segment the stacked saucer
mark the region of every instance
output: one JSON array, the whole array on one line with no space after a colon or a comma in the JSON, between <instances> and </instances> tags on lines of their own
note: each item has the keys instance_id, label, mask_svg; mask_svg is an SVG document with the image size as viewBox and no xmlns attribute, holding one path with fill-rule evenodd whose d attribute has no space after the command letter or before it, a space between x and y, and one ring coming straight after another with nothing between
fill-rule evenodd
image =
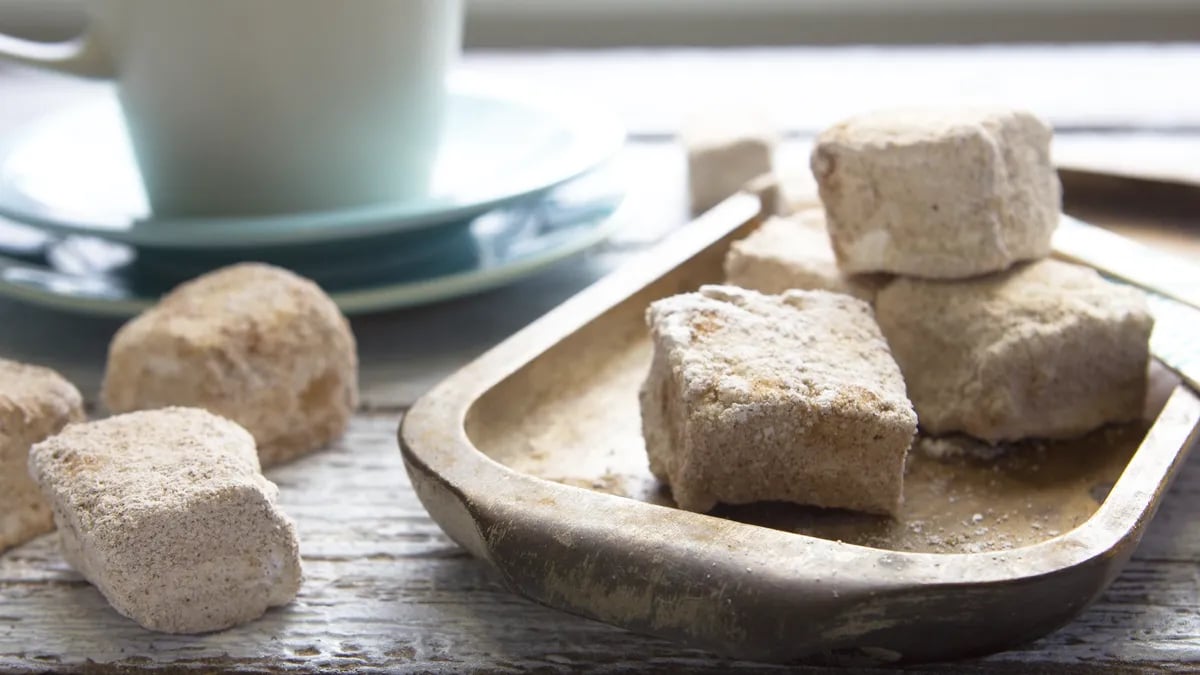
<instances>
[{"instance_id":1,"label":"stacked saucer","mask_svg":"<svg viewBox=\"0 0 1200 675\"><path fill-rule=\"evenodd\" d=\"M180 281L236 261L257 260L287 267L320 283L348 314L427 303L492 288L538 270L601 241L611 230L624 192L606 163L622 145L623 133L616 121L595 112L460 82L451 87L445 137L428 198L332 211L251 217L157 219L149 211L114 96L107 94L39 122L0 141L0 295L77 312L116 316L134 315Z\"/></svg>"}]
</instances>

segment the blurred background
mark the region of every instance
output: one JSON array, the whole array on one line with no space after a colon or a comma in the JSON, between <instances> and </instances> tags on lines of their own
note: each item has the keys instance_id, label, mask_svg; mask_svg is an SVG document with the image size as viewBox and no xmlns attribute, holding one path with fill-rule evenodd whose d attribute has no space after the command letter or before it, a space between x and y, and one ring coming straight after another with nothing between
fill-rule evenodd
<instances>
[{"instance_id":1,"label":"blurred background","mask_svg":"<svg viewBox=\"0 0 1200 675\"><path fill-rule=\"evenodd\" d=\"M465 38L467 48L594 47L654 45L686 46L878 43L883 44L1001 42L1172 41L1200 39L1200 2L1189 0L906 0L651 0L469 0ZM0 24L15 33L38 39L59 39L77 33L84 23L78 0L0 0Z\"/></svg>"}]
</instances>

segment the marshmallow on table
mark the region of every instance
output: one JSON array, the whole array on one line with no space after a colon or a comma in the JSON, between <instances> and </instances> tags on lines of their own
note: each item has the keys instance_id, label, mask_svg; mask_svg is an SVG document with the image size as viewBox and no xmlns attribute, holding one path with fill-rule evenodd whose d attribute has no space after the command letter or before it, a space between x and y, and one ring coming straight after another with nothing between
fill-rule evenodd
<instances>
[{"instance_id":1,"label":"marshmallow on table","mask_svg":"<svg viewBox=\"0 0 1200 675\"><path fill-rule=\"evenodd\" d=\"M904 459L915 433L916 417L906 396L904 382L866 303L846 295L817 291L790 291L777 297L728 286L706 286L697 291L653 302L647 314L654 345L652 365L640 394L643 428L652 473L669 484L675 501L683 509L706 512L719 502L733 504L772 500L889 514L897 513L901 500Z\"/></svg>"},{"instance_id":2,"label":"marshmallow on table","mask_svg":"<svg viewBox=\"0 0 1200 675\"><path fill-rule=\"evenodd\" d=\"M771 171L776 143L775 133L760 115L732 113L725 115L715 112L689 120L684 126L681 135L687 156L688 184L692 214L706 211L742 189L748 183Z\"/></svg>"},{"instance_id":3,"label":"marshmallow on table","mask_svg":"<svg viewBox=\"0 0 1200 675\"><path fill-rule=\"evenodd\" d=\"M201 407L240 423L255 436L263 466L270 466L322 447L344 432L357 401L357 357L354 337L347 322L331 299L313 283L290 272L263 264L239 264L209 273L178 287L153 307L122 327L111 342L102 395L104 403L112 413L173 406Z\"/></svg>"},{"instance_id":4,"label":"marshmallow on table","mask_svg":"<svg viewBox=\"0 0 1200 675\"><path fill-rule=\"evenodd\" d=\"M149 629L173 633L193 633L219 630L260 617L269 607L290 603L299 588L301 571L294 524L276 507L277 487L262 476L252 436L236 424L199 409L171 408L115 416L101 421L71 425L60 434L32 447L29 469L52 506L66 560L98 589L116 610Z\"/></svg>"},{"instance_id":5,"label":"marshmallow on table","mask_svg":"<svg viewBox=\"0 0 1200 675\"><path fill-rule=\"evenodd\" d=\"M808 209L788 218L771 217L748 237L733 243L725 259L726 283L768 294L778 294L790 289L823 290L851 295L872 303L879 288L888 282L885 275L849 275L839 268L824 225L824 212L820 209Z\"/></svg>"},{"instance_id":6,"label":"marshmallow on table","mask_svg":"<svg viewBox=\"0 0 1200 675\"><path fill-rule=\"evenodd\" d=\"M0 359L0 552L53 530L53 518L49 507L28 474L27 459L31 445L58 432L69 423L83 421L82 399L77 389L54 371L46 368Z\"/></svg>"},{"instance_id":7,"label":"marshmallow on table","mask_svg":"<svg viewBox=\"0 0 1200 675\"><path fill-rule=\"evenodd\" d=\"M1107 423L1137 419L1141 415L1147 386L1148 342L1153 322L1143 294L1136 289L1106 281L1093 269L1052 260L1023 264L1000 274L953 282L899 278L879 293L876 302L877 320L902 370L923 430L935 434L961 432L992 442L1034 437L1053 438L1076 436Z\"/></svg>"},{"instance_id":8,"label":"marshmallow on table","mask_svg":"<svg viewBox=\"0 0 1200 675\"><path fill-rule=\"evenodd\" d=\"M908 109L879 112L851 118L823 132L817 139L810 161L826 211L833 245L843 269L851 273L882 272L929 278L963 278L1003 270L1018 261L1046 257L1051 251L1051 236L1059 219L1062 189L1050 157L1051 128L1027 112L999 109Z\"/></svg>"}]
</instances>

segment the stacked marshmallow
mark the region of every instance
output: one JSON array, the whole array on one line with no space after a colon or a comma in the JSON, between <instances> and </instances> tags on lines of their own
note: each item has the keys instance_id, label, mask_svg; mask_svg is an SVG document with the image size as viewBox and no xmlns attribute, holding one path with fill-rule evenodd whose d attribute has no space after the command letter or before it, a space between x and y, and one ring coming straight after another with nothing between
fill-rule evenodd
<instances>
[{"instance_id":1,"label":"stacked marshmallow","mask_svg":"<svg viewBox=\"0 0 1200 675\"><path fill-rule=\"evenodd\" d=\"M1008 109L908 110L870 113L841 122L819 135L810 162L824 209L787 219L771 219L747 239L734 245L725 263L729 283L775 294L789 288L833 290L874 302L877 321L902 372L921 427L930 434L961 432L990 442L1075 436L1107 423L1138 418L1145 394L1152 320L1141 292L1103 280L1094 270L1047 259L1060 212L1061 188L1050 157L1051 128L1032 114Z\"/></svg>"}]
</instances>

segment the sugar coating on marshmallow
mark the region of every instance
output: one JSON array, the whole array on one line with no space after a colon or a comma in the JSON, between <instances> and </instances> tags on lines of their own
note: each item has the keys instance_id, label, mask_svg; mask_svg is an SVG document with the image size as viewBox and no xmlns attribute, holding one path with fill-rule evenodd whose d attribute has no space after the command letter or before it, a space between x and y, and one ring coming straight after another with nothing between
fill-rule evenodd
<instances>
[{"instance_id":1,"label":"sugar coating on marshmallow","mask_svg":"<svg viewBox=\"0 0 1200 675\"><path fill-rule=\"evenodd\" d=\"M78 390L56 372L46 368L0 359L0 552L53 530L53 518L49 507L28 474L27 459L31 445L57 433L69 423L83 420L82 398Z\"/></svg>"},{"instance_id":2,"label":"sugar coating on marshmallow","mask_svg":"<svg viewBox=\"0 0 1200 675\"><path fill-rule=\"evenodd\" d=\"M877 292L888 280L887 275L849 275L839 268L825 228L823 210L809 209L787 218L771 217L748 237L733 243L726 257L724 266L726 283L768 294L778 294L790 289L828 291L848 294L871 303Z\"/></svg>"},{"instance_id":3,"label":"sugar coating on marshmallow","mask_svg":"<svg viewBox=\"0 0 1200 675\"><path fill-rule=\"evenodd\" d=\"M811 155L811 165L828 218L828 228L841 266L850 273L883 272L929 278L963 278L1002 270L1019 261L1046 257L1051 251L1051 236L1060 216L1061 187L1050 156L1051 127L1028 112L995 108L913 109L883 111L850 118L821 133Z\"/></svg>"},{"instance_id":4,"label":"sugar coating on marshmallow","mask_svg":"<svg viewBox=\"0 0 1200 675\"><path fill-rule=\"evenodd\" d=\"M203 408L238 422L254 435L264 467L319 449L342 434L357 403L357 357L355 340L348 323L331 299L317 285L288 271L271 266L253 263L236 265L212 272L178 287L152 308L123 326L111 342L102 395L105 404L112 413L180 405Z\"/></svg>"},{"instance_id":5,"label":"sugar coating on marshmallow","mask_svg":"<svg viewBox=\"0 0 1200 675\"><path fill-rule=\"evenodd\" d=\"M52 506L66 560L103 594L117 611L149 629L172 633L197 633L223 629L255 619L270 607L290 603L299 588L301 576L297 539L292 521L277 508L277 487L262 476L252 436L237 424L197 408L171 408L125 414L90 423L71 425L60 434L32 447L29 470Z\"/></svg>"},{"instance_id":6,"label":"sugar coating on marshmallow","mask_svg":"<svg viewBox=\"0 0 1200 675\"><path fill-rule=\"evenodd\" d=\"M1140 417L1146 393L1149 356L1148 342L1153 323L1143 292L1105 280L1093 269L1052 260L1020 265L1006 272L969 280L952 282L899 278L878 294L876 305L877 319L902 370L923 430L935 434L962 432L993 443L1031 437L1056 438L1076 436L1110 422L1128 421Z\"/></svg>"},{"instance_id":7,"label":"sugar coating on marshmallow","mask_svg":"<svg viewBox=\"0 0 1200 675\"><path fill-rule=\"evenodd\" d=\"M733 504L773 500L886 514L896 514L901 502L904 459L915 433L916 417L905 395L904 382L866 303L846 295L817 291L789 291L778 297L728 286L705 286L698 292L674 296L653 303L647 313L654 346L652 365L640 393L643 428L652 473L669 484L676 503L686 510L707 511L719 502Z\"/></svg>"}]
</instances>

